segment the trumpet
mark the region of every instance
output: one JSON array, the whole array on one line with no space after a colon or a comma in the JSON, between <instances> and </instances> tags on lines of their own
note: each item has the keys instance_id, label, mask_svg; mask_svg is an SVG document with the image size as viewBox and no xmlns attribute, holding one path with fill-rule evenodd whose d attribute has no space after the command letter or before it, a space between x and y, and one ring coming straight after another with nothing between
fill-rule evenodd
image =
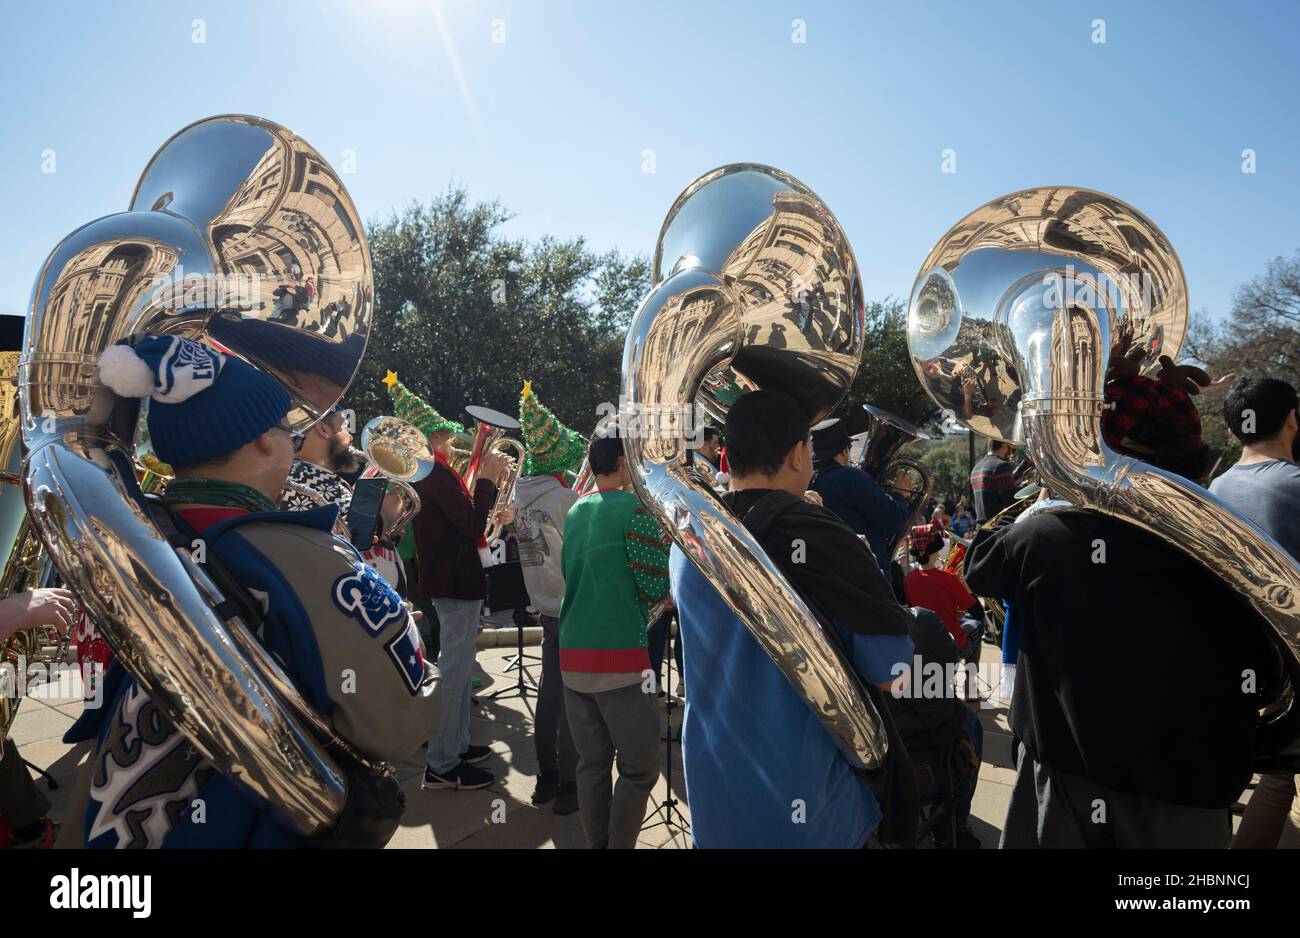
<instances>
[{"instance_id":1,"label":"trumpet","mask_svg":"<svg viewBox=\"0 0 1300 938\"><path fill-rule=\"evenodd\" d=\"M525 451L522 444L506 435L507 431L520 429L519 422L509 416L485 407L469 406L464 409L477 421L472 450L453 450L452 466L462 477L467 489L472 493L479 476L482 459L485 454L492 452L504 458L508 464L506 476L498 488L498 493L489 515L490 521L484 536L489 543L499 536L503 528L495 519L509 506L514 487L521 473L525 460Z\"/></svg>"},{"instance_id":2,"label":"trumpet","mask_svg":"<svg viewBox=\"0 0 1300 938\"><path fill-rule=\"evenodd\" d=\"M586 495L593 490L594 474L591 468L589 455L592 443L596 438L600 430L599 426L587 440L584 445L584 455L582 463L576 473L572 487L572 490L580 496Z\"/></svg>"}]
</instances>

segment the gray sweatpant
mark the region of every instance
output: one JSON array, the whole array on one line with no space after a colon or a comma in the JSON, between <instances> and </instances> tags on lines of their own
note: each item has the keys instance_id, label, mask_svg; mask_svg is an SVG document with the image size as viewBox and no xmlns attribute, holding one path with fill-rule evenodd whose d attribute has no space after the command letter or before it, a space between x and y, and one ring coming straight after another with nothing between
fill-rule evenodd
<instances>
[{"instance_id":1,"label":"gray sweatpant","mask_svg":"<svg viewBox=\"0 0 1300 938\"><path fill-rule=\"evenodd\" d=\"M634 849L645 815L646 805L658 775L660 720L653 695L644 693L640 682L623 688L588 694L565 687L565 708L578 756L577 779L580 814L588 848ZM618 783L611 783L611 771L617 754Z\"/></svg>"},{"instance_id":2,"label":"gray sweatpant","mask_svg":"<svg viewBox=\"0 0 1300 938\"><path fill-rule=\"evenodd\" d=\"M1227 849L1231 839L1231 816L1229 808L1209 809L1174 804L1138 794L1114 790L1077 775L1057 771L1035 760L1021 744L1017 758L1017 773L998 848L1132 849L1136 848Z\"/></svg>"}]
</instances>

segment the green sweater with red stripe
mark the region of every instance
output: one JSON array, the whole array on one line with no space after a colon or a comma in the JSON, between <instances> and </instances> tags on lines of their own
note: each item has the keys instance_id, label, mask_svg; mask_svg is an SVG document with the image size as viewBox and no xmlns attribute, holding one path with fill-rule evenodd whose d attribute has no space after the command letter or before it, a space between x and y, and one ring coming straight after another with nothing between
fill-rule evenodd
<instances>
[{"instance_id":1,"label":"green sweater with red stripe","mask_svg":"<svg viewBox=\"0 0 1300 938\"><path fill-rule=\"evenodd\" d=\"M563 671L599 673L641 672L649 668L647 629L649 610L668 593L668 538L632 493L613 490L595 492L575 502L565 518L562 558L565 592L560 614L560 664Z\"/></svg>"}]
</instances>

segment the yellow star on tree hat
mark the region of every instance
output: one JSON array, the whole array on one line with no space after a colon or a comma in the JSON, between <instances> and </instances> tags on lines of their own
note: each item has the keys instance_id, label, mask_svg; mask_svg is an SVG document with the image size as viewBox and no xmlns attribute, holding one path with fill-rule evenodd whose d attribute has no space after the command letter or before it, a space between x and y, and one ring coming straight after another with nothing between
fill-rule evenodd
<instances>
[{"instance_id":1,"label":"yellow star on tree hat","mask_svg":"<svg viewBox=\"0 0 1300 938\"><path fill-rule=\"evenodd\" d=\"M427 436L433 433L446 431L456 433L465 432L462 424L446 419L424 400L409 390L398 378L397 373L388 369L384 382L394 403L395 416L413 425L422 433Z\"/></svg>"},{"instance_id":2,"label":"yellow star on tree hat","mask_svg":"<svg viewBox=\"0 0 1300 938\"><path fill-rule=\"evenodd\" d=\"M586 445L580 434L566 426L546 407L542 404L532 389L531 381L525 380L521 394L519 417L526 454L523 475L542 475L575 471L584 456Z\"/></svg>"}]
</instances>

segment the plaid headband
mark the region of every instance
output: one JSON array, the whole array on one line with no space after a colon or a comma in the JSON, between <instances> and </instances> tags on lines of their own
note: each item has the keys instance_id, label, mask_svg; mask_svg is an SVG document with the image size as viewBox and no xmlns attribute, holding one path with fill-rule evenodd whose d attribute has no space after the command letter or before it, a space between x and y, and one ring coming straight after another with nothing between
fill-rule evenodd
<instances>
[{"instance_id":1,"label":"plaid headband","mask_svg":"<svg viewBox=\"0 0 1300 938\"><path fill-rule=\"evenodd\" d=\"M1102 429L1106 442L1114 449L1139 454L1153 454L1176 461L1204 448L1201 423L1198 411L1185 390L1141 375L1132 378L1113 381L1106 385L1105 400L1115 403L1113 408L1102 412Z\"/></svg>"}]
</instances>

